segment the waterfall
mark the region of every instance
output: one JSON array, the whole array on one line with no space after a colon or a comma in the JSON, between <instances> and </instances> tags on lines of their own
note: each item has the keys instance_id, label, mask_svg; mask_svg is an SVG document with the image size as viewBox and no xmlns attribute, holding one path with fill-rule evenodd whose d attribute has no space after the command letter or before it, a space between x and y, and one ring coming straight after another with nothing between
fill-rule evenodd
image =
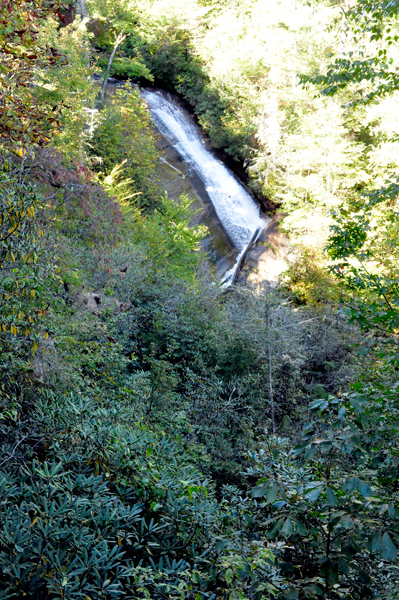
<instances>
[{"instance_id":1,"label":"waterfall","mask_svg":"<svg viewBox=\"0 0 399 600\"><path fill-rule=\"evenodd\" d=\"M156 126L160 132L176 150L202 181L221 225L227 236L238 252L236 265L224 275L222 282L227 285L233 281L236 271L249 245L262 231L267 223L260 215L258 206L252 197L229 169L206 148L204 139L200 132L184 109L169 96L158 91L146 91L142 92L146 100Z\"/></svg>"}]
</instances>

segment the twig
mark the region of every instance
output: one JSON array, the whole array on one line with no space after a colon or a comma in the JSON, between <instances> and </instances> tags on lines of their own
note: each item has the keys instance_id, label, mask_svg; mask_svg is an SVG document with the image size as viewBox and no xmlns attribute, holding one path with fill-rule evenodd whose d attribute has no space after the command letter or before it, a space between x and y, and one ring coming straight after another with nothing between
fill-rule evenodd
<instances>
[{"instance_id":1,"label":"twig","mask_svg":"<svg viewBox=\"0 0 399 600\"><path fill-rule=\"evenodd\" d=\"M4 465L7 462L12 459L15 454L15 452L18 447L25 439L29 437L29 434L28 434L22 438L15 446L10 456L1 463L0 462L0 467Z\"/></svg>"}]
</instances>

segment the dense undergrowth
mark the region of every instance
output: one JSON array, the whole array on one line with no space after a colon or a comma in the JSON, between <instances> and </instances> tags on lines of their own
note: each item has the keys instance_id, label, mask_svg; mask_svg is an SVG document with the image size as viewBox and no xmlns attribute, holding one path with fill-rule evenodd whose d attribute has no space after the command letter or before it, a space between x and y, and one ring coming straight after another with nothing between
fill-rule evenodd
<instances>
[{"instance_id":1,"label":"dense undergrowth","mask_svg":"<svg viewBox=\"0 0 399 600\"><path fill-rule=\"evenodd\" d=\"M58 28L60 15L71 14L61 3L19 0L0 6L1 71L0 128L0 598L65 599L167 598L208 599L397 598L398 487L397 306L397 226L395 181L373 191L370 185L371 151L386 124L371 126L371 116L360 115L350 135L343 131L339 104L305 95L300 98L290 76L299 69L274 56L275 64L292 84L288 92L251 45L255 63L243 54L234 76L215 76L216 61L199 53L224 32L214 51L231 50L229 34L242 27L236 51L259 29L252 11L268 8L261 2L194 3L202 18L190 22L167 3L149 3L144 8L126 0L87 3L99 19ZM165 196L154 173L159 156L146 105L130 84L101 100L100 86L93 80L95 49L111 49L120 35L127 38L118 44L114 74L157 82L180 92L191 102L214 145L247 162L259 191L276 194L290 212L287 228L301 232L303 210L316 210L322 232L328 227L323 211L340 198L329 242L330 271L319 243L310 243L311 232L301 236L283 287L239 285L225 293L198 247L204 228L191 228L191 205L184 197L178 205ZM293 174L293 157L307 153L291 145L308 131L307 148L320 143L318 127L325 116L334 133L334 164L328 154ZM272 149L273 115L260 119L279 84L289 133ZM295 34L302 56L318 45L305 26ZM329 2L312 5L315 30L329 13ZM279 20L270 30L285 41L291 27ZM325 44L311 58L322 69L327 60ZM363 172L355 161L360 143L367 149ZM291 147L293 154L283 169L279 163L282 151ZM310 19L308 8L299 1L294 10ZM331 40L340 30L333 19ZM358 28L363 13L353 13Z\"/></svg>"}]
</instances>

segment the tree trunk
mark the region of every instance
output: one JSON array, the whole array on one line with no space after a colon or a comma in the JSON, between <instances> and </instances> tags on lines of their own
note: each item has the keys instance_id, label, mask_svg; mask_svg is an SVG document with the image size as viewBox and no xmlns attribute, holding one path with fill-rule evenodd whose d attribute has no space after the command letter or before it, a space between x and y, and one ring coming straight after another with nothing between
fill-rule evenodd
<instances>
[{"instance_id":1,"label":"tree trunk","mask_svg":"<svg viewBox=\"0 0 399 600\"><path fill-rule=\"evenodd\" d=\"M117 35L114 46L111 53L110 60L109 58L107 69L105 74L101 92L101 102L103 102L105 94L107 82L111 69L113 61L115 57L117 51L122 42L126 39L126 35L121 33Z\"/></svg>"},{"instance_id":2,"label":"tree trunk","mask_svg":"<svg viewBox=\"0 0 399 600\"><path fill-rule=\"evenodd\" d=\"M82 21L87 15L87 13L86 0L76 0L76 6L77 14L81 17Z\"/></svg>"},{"instance_id":3,"label":"tree trunk","mask_svg":"<svg viewBox=\"0 0 399 600\"><path fill-rule=\"evenodd\" d=\"M267 350L268 372L268 384L269 390L270 410L270 414L272 429L272 433L275 434L275 426L274 403L273 393L272 378L272 365L271 350L270 327L270 318L268 300L267 298L266 310L266 314L267 336Z\"/></svg>"}]
</instances>

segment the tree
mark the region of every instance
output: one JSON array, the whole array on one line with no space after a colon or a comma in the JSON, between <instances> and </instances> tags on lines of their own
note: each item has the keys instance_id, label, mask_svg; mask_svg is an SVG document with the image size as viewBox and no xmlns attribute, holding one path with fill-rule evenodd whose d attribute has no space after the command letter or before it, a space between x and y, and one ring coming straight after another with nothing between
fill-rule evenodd
<instances>
[{"instance_id":1,"label":"tree","mask_svg":"<svg viewBox=\"0 0 399 600\"><path fill-rule=\"evenodd\" d=\"M86 0L76 0L76 6L77 14L81 17L82 21L87 15L87 13Z\"/></svg>"},{"instance_id":2,"label":"tree","mask_svg":"<svg viewBox=\"0 0 399 600\"><path fill-rule=\"evenodd\" d=\"M371 186L334 210L335 219L327 249L332 262L331 269L353 294L350 310L351 317L356 320L365 328L377 327L390 332L396 331L399 323L399 290L396 258L398 253L397 230L397 199L399 195L397 175L386 169L384 185L374 190ZM311 83L320 87L321 94L328 96L345 93L347 105L353 112L361 106L376 103L386 96L394 94L399 88L398 66L394 48L399 39L398 23L399 5L398 0L358 0L352 8L343 11L344 19L341 26L347 35L351 35L357 47L337 58L328 68L327 73L300 77L303 84ZM390 132L390 142L398 141L398 133Z\"/></svg>"},{"instance_id":3,"label":"tree","mask_svg":"<svg viewBox=\"0 0 399 600\"><path fill-rule=\"evenodd\" d=\"M137 89L133 89L131 85L127 84L122 88L117 89L102 114L102 121L96 129L93 137L90 141L90 153L94 156L93 161L97 163L97 168L103 170L107 177L116 166L122 163L125 177L130 180L129 184L132 194L137 196L139 205L144 208L154 207L159 196L156 168L159 154L155 144L155 135L151 126L151 117L145 102Z\"/></svg>"},{"instance_id":4,"label":"tree","mask_svg":"<svg viewBox=\"0 0 399 600\"><path fill-rule=\"evenodd\" d=\"M43 145L49 142L54 130L59 125L60 106L37 97L34 83L37 69L64 64L66 59L53 47L42 47L38 42L38 29L47 17L54 18L62 5L61 1L39 0L30 1L26 0L5 0L0 7L0 58L1 62L0 79L0 140L3 146L16 147L35 145Z\"/></svg>"},{"instance_id":5,"label":"tree","mask_svg":"<svg viewBox=\"0 0 399 600\"><path fill-rule=\"evenodd\" d=\"M396 67L391 68L395 61L389 52L399 40L399 31L396 19L399 13L399 0L357 0L356 4L351 8L343 12L345 18L342 25L347 34L351 34L357 47L342 57L338 57L329 67L325 75L319 74L308 76L301 76L301 82L306 83L310 82L322 86L322 95L334 95L339 90L344 89L353 84L364 84L357 88L356 93L350 103L351 106L367 103L399 89L399 77ZM367 39L368 45L364 46Z\"/></svg>"},{"instance_id":6,"label":"tree","mask_svg":"<svg viewBox=\"0 0 399 600\"><path fill-rule=\"evenodd\" d=\"M54 279L56 267L43 256L43 229L35 214L42 197L31 183L25 181L24 165L18 165L9 159L1 162L0 179L0 355L0 365L1 379L0 394L3 409L22 399L30 380L29 373L31 360L40 343L45 342L37 325L52 301L52 291L58 287Z\"/></svg>"},{"instance_id":7,"label":"tree","mask_svg":"<svg viewBox=\"0 0 399 600\"><path fill-rule=\"evenodd\" d=\"M97 66L91 63L91 53L90 40L92 36L87 30L85 23L77 21L60 29L54 19L48 19L42 26L37 39L43 47L53 47L62 55L67 56L67 60L62 65L48 66L37 71L36 78L36 94L39 99L50 104L63 107L59 122L59 126L54 134L52 142L69 162L75 161L83 165L86 157L86 142L89 142L99 118L99 111L95 109L95 101L98 91L97 85L92 78Z\"/></svg>"},{"instance_id":8,"label":"tree","mask_svg":"<svg viewBox=\"0 0 399 600\"><path fill-rule=\"evenodd\" d=\"M137 24L140 11L139 5L135 1L127 0L89 0L88 5L94 17L102 21L105 29L102 39L110 53L106 68L104 72L101 93L101 102L103 102L108 78L110 76L113 63L119 49L123 43L133 32ZM139 60L131 59L126 66L132 68L136 76L144 76L152 80L148 70Z\"/></svg>"}]
</instances>

